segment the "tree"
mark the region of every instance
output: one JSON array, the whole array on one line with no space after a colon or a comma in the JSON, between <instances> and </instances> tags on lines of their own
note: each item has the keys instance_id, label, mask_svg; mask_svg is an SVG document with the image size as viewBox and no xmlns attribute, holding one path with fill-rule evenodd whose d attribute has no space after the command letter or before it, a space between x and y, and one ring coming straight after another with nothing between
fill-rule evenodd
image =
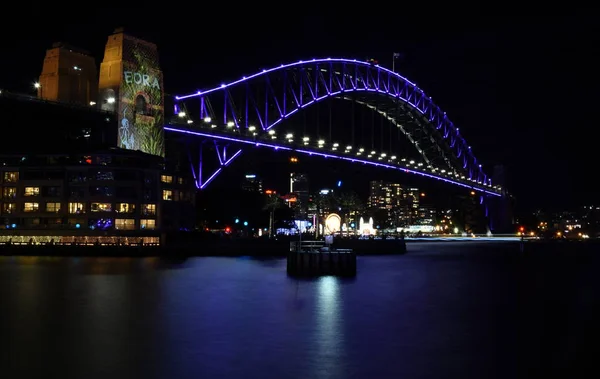
<instances>
[{"instance_id":1,"label":"tree","mask_svg":"<svg viewBox=\"0 0 600 379\"><path fill-rule=\"evenodd\" d=\"M275 211L282 206L282 202L279 196L275 194L271 194L266 197L266 200L263 209L269 211L269 238L272 238L275 220Z\"/></svg>"},{"instance_id":2,"label":"tree","mask_svg":"<svg viewBox=\"0 0 600 379\"><path fill-rule=\"evenodd\" d=\"M336 198L336 202L342 214L342 219L346 222L348 222L352 213L357 213L363 210L364 207L358 195L353 190L348 192L343 192Z\"/></svg>"}]
</instances>

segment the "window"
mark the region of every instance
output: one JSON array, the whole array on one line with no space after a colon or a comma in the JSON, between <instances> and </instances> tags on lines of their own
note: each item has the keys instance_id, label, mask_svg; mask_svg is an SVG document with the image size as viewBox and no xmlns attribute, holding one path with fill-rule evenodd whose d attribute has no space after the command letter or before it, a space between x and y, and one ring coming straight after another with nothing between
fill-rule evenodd
<instances>
[{"instance_id":1,"label":"window","mask_svg":"<svg viewBox=\"0 0 600 379\"><path fill-rule=\"evenodd\" d=\"M135 229L135 220L133 219L115 219L115 228L121 230L131 230Z\"/></svg>"},{"instance_id":2,"label":"window","mask_svg":"<svg viewBox=\"0 0 600 379\"><path fill-rule=\"evenodd\" d=\"M114 194L114 189L111 187L102 186L100 187L91 187L89 188L89 192L91 196L113 196Z\"/></svg>"},{"instance_id":3,"label":"window","mask_svg":"<svg viewBox=\"0 0 600 379\"><path fill-rule=\"evenodd\" d=\"M61 196L61 188L57 186L50 186L48 187L43 187L42 190L42 195L50 197L57 197Z\"/></svg>"},{"instance_id":4,"label":"window","mask_svg":"<svg viewBox=\"0 0 600 379\"><path fill-rule=\"evenodd\" d=\"M19 179L19 172L5 172L4 175L4 182L10 183L14 183L18 181Z\"/></svg>"},{"instance_id":5,"label":"window","mask_svg":"<svg viewBox=\"0 0 600 379\"><path fill-rule=\"evenodd\" d=\"M118 203L117 205L116 212L119 213L134 213L135 211L135 204L127 203Z\"/></svg>"},{"instance_id":6,"label":"window","mask_svg":"<svg viewBox=\"0 0 600 379\"><path fill-rule=\"evenodd\" d=\"M15 212L16 210L16 204L14 203L3 203L2 206L2 213L5 214L11 214Z\"/></svg>"},{"instance_id":7,"label":"window","mask_svg":"<svg viewBox=\"0 0 600 379\"><path fill-rule=\"evenodd\" d=\"M113 172L109 171L98 171L97 173L96 171L95 179L99 181L112 180L114 180Z\"/></svg>"},{"instance_id":8,"label":"window","mask_svg":"<svg viewBox=\"0 0 600 379\"><path fill-rule=\"evenodd\" d=\"M37 212L39 209L39 203L35 202L27 202L25 203L24 204L24 212Z\"/></svg>"},{"instance_id":9,"label":"window","mask_svg":"<svg viewBox=\"0 0 600 379\"><path fill-rule=\"evenodd\" d=\"M76 202L70 202L69 205L69 213L72 214L78 214L85 213L85 205L84 203Z\"/></svg>"},{"instance_id":10,"label":"window","mask_svg":"<svg viewBox=\"0 0 600 379\"><path fill-rule=\"evenodd\" d=\"M156 205L154 204L143 204L142 207L142 214L146 216L152 216L156 215Z\"/></svg>"},{"instance_id":11,"label":"window","mask_svg":"<svg viewBox=\"0 0 600 379\"><path fill-rule=\"evenodd\" d=\"M161 175L161 182L166 183L172 183L173 181L173 176L167 175Z\"/></svg>"},{"instance_id":12,"label":"window","mask_svg":"<svg viewBox=\"0 0 600 379\"><path fill-rule=\"evenodd\" d=\"M185 184L184 179L185 178L179 177L177 179L177 183L181 185Z\"/></svg>"},{"instance_id":13,"label":"window","mask_svg":"<svg viewBox=\"0 0 600 379\"><path fill-rule=\"evenodd\" d=\"M110 203L102 203L96 202L91 204L91 212L111 212L112 210L112 204Z\"/></svg>"},{"instance_id":14,"label":"window","mask_svg":"<svg viewBox=\"0 0 600 379\"><path fill-rule=\"evenodd\" d=\"M46 212L55 213L61 212L60 211L61 207L61 203L59 202L49 202L47 203L46 204Z\"/></svg>"},{"instance_id":15,"label":"window","mask_svg":"<svg viewBox=\"0 0 600 379\"><path fill-rule=\"evenodd\" d=\"M173 200L173 191L171 190L163 190L162 200Z\"/></svg>"},{"instance_id":16,"label":"window","mask_svg":"<svg viewBox=\"0 0 600 379\"><path fill-rule=\"evenodd\" d=\"M40 192L40 187L25 187L24 192L24 196L39 196Z\"/></svg>"},{"instance_id":17,"label":"window","mask_svg":"<svg viewBox=\"0 0 600 379\"><path fill-rule=\"evenodd\" d=\"M140 228L143 229L155 229L156 227L156 221L152 219L144 219L140 220Z\"/></svg>"},{"instance_id":18,"label":"window","mask_svg":"<svg viewBox=\"0 0 600 379\"><path fill-rule=\"evenodd\" d=\"M16 197L17 193L17 188L15 187L5 187L3 188L3 192L2 194L4 199L11 199Z\"/></svg>"}]
</instances>

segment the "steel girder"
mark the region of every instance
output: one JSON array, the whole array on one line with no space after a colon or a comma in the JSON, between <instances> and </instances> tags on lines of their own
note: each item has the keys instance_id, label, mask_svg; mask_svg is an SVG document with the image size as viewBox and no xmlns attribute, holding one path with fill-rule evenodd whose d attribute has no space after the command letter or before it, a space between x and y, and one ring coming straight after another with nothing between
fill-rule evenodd
<instances>
[{"instance_id":1,"label":"steel girder","mask_svg":"<svg viewBox=\"0 0 600 379\"><path fill-rule=\"evenodd\" d=\"M491 179L486 176L468 144L446 115L416 84L386 68L366 62L346 59L317 59L278 66L212 89L177 97L176 113L185 107L189 109L197 108L199 118L211 123L228 124L233 128L247 129L253 126L266 130L276 127L302 110L320 101L333 97L354 101L359 104L373 108L376 103L376 110L402 132L419 153L427 166L457 178L470 180L478 184L491 186Z\"/></svg>"}]
</instances>

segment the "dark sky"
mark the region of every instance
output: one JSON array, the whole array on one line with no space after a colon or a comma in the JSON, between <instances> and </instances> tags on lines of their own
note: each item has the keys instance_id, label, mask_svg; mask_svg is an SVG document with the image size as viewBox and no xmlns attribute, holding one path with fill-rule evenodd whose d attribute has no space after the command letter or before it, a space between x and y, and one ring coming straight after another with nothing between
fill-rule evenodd
<instances>
[{"instance_id":1,"label":"dark sky","mask_svg":"<svg viewBox=\"0 0 600 379\"><path fill-rule=\"evenodd\" d=\"M187 5L169 11L150 4L129 9L108 7L88 18L79 13L80 21L75 23L77 12L86 12L81 4L73 9L65 8L63 17L39 9L28 13L28 20L15 31L14 41L5 33L0 87L20 91L29 91L40 72L45 51L53 42L63 41L91 51L100 62L107 37L115 27L124 26L128 32L158 44L168 93L181 94L212 86L268 67L295 60L319 57L376 58L385 66L390 66L393 52L403 52L403 60L397 63L397 70L424 89L460 128L478 158L490 172L493 165L504 164L509 168L512 190L522 202L531 206L558 207L596 202L599 196L595 186L598 156L595 128L598 122L595 91L599 83L597 71L600 66L597 22L593 11L561 11L562 16L546 17L486 17L477 15L474 10L462 12L463 17L451 16L455 9L433 14L429 11L404 9L401 13L387 12L382 9L372 14L360 8L330 11L292 3L279 3L276 9L243 9L232 15L232 10Z\"/></svg>"}]
</instances>

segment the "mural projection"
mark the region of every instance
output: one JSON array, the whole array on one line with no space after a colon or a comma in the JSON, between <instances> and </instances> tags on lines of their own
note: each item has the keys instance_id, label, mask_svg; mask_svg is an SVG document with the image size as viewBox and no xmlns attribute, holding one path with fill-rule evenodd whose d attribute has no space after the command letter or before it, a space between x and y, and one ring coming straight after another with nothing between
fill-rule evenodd
<instances>
[{"instance_id":1,"label":"mural projection","mask_svg":"<svg viewBox=\"0 0 600 379\"><path fill-rule=\"evenodd\" d=\"M133 44L123 63L120 91L118 146L126 149L137 150L150 154L164 156L164 106L162 74L158 67L158 52L154 49L149 49L140 44Z\"/></svg>"}]
</instances>

